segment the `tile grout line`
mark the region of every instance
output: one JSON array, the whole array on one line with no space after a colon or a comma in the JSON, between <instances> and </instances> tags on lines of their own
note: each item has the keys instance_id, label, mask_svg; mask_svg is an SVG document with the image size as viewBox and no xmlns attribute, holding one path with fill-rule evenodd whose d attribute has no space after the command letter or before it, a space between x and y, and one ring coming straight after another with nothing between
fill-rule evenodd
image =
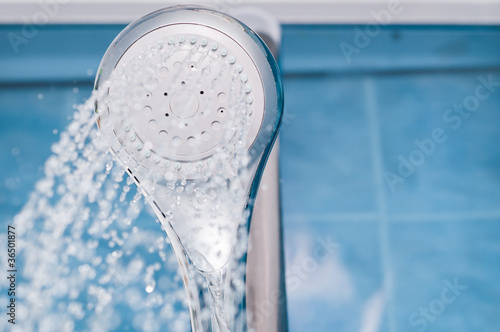
<instances>
[{"instance_id":1,"label":"tile grout line","mask_svg":"<svg viewBox=\"0 0 500 332\"><path fill-rule=\"evenodd\" d=\"M379 214L373 213L351 213L353 214L348 213L346 214L316 214L318 215L308 214L300 215L300 214L284 216L288 221L295 222L313 222L317 221L324 222L341 222L343 221L358 222L375 221Z\"/></svg>"},{"instance_id":2,"label":"tile grout line","mask_svg":"<svg viewBox=\"0 0 500 332\"><path fill-rule=\"evenodd\" d=\"M500 219L500 212L494 211L487 212L459 213L446 213L438 214L440 213L432 214L407 214L395 215L388 218L389 221L393 223L427 222L446 222L455 223L471 221L471 220L478 221L489 221L496 220Z\"/></svg>"},{"instance_id":3,"label":"tile grout line","mask_svg":"<svg viewBox=\"0 0 500 332\"><path fill-rule=\"evenodd\" d=\"M428 222L449 222L453 223L458 222L465 222L473 220L480 221L488 221L500 219L500 211L487 211L483 212L443 213L413 214L394 214L390 216L386 216L388 223L395 223ZM340 222L368 222L376 220L381 215L374 212L375 213L356 213L334 214L303 215L297 214L284 216L290 222L298 223L303 222L331 222L335 223Z\"/></svg>"},{"instance_id":4,"label":"tile grout line","mask_svg":"<svg viewBox=\"0 0 500 332\"><path fill-rule=\"evenodd\" d=\"M365 106L367 111L368 123L373 166L374 184L375 182L378 216L380 249L382 258L382 264L384 272L384 292L387 296L389 327L389 332L396 332L397 328L395 317L395 307L393 295L393 278L390 260L390 250L388 242L388 223L386 199L383 187L382 175L383 169L382 153L379 123L377 119L377 109L374 83L372 79L366 77L363 84L366 96L366 102Z\"/></svg>"}]
</instances>

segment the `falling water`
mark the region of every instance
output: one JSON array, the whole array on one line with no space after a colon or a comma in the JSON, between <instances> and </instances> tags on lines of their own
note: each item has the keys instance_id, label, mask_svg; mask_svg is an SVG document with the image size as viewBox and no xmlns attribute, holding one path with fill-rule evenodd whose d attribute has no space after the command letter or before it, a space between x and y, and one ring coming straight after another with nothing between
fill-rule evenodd
<instances>
[{"instance_id":1,"label":"falling water","mask_svg":"<svg viewBox=\"0 0 500 332\"><path fill-rule=\"evenodd\" d=\"M16 295L18 315L14 327L3 318L0 322L0 329L16 331L90 331L131 330L160 331L166 327L170 330L183 331L189 329L185 295L180 286L180 278L172 274L176 264L174 256L167 254L167 242L164 236L147 225L137 223L153 218L144 207L144 200L122 168L117 167L95 124L94 105L95 99L94 95L83 105L79 106L66 130L61 133L59 142L53 145L52 154L44 164L44 177L37 182L34 189L22 210L10 224L16 227L18 285ZM5 258L2 254L2 266L7 266ZM2 279L2 289L7 283Z\"/></svg>"},{"instance_id":2,"label":"falling water","mask_svg":"<svg viewBox=\"0 0 500 332\"><path fill-rule=\"evenodd\" d=\"M195 278L197 287L208 285L209 293L200 297L200 301L216 309L195 313L206 320L208 315L214 315L211 319L219 322L220 331L228 330L228 316L237 312L238 308L229 308L223 294L230 291L244 293L243 269L223 270L229 263L236 261L246 252L245 226L249 214L243 214L251 176L246 138L251 110L244 87L234 83L241 70L230 67L216 67L215 57L196 58L197 53L182 53L183 61L169 61L178 55L175 45L165 43L151 48L115 72L111 81L103 83L107 89L100 89L83 105L79 106L66 130L60 136L44 166L44 177L38 181L25 206L12 222L17 231L18 317L13 331L90 331L131 330L156 331L164 330L185 331L189 329L186 294L180 285L181 279L196 269L204 278ZM185 81L177 79L184 71L193 70L193 66L199 66L200 78L213 74L213 85L204 93L209 99L217 90L217 76L230 75L225 88L229 96L226 106L229 111L219 140L226 143L203 162L177 162L154 156L154 148L141 143L137 136L131 139L128 114L143 110L144 101L150 95L175 84L199 84L198 77L189 76ZM157 230L163 228L171 237L175 235L189 259L177 257L181 263L189 262L188 268L179 276L171 273L177 258L167 253L168 239L142 221L154 218L150 206L163 216ZM123 135L134 142L132 151L124 144L115 149L109 138L110 132L118 129L123 130ZM113 128L103 115L106 110L113 118ZM222 116L215 107L207 116ZM161 210L154 207L157 200L162 202ZM6 320L0 320L0 327L6 327ZM202 130L194 137L202 139ZM210 74L206 68L219 70ZM155 151L158 155L172 151ZM95 125L99 118L101 130ZM7 264L2 255L2 267ZM140 183L139 191L134 183Z\"/></svg>"},{"instance_id":3,"label":"falling water","mask_svg":"<svg viewBox=\"0 0 500 332\"><path fill-rule=\"evenodd\" d=\"M244 209L258 158L251 158L249 151L249 131L252 126L253 100L243 68L229 51L213 40L171 34L167 40L144 46L142 52L135 52L132 57L125 54L122 61L111 74L108 82L98 83L101 94L97 100L98 123L105 139L111 147L116 160L131 175L154 210L170 239L178 258L188 292L194 330L207 330L209 325L215 330L225 331L245 325L244 318L239 318L239 307L244 299L244 268L238 268L239 259L246 253L248 213ZM193 268L206 278L199 282L187 267ZM205 296L198 295L202 289L209 289Z\"/></svg>"}]
</instances>

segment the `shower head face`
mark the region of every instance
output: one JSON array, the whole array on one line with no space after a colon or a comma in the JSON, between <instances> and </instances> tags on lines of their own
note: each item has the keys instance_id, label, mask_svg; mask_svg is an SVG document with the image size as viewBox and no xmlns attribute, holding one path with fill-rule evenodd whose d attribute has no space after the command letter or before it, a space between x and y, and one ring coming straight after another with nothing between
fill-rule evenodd
<instances>
[{"instance_id":1,"label":"shower head face","mask_svg":"<svg viewBox=\"0 0 500 332\"><path fill-rule=\"evenodd\" d=\"M171 237L176 236L196 267L202 271L216 271L228 263L237 236L237 229L244 219L243 212L249 194L257 183L278 129L282 110L281 87L277 66L268 49L250 29L232 18L220 13L200 8L174 7L149 14L128 26L115 40L103 58L96 81L98 124L115 157L135 180L146 196Z\"/></svg>"},{"instance_id":2,"label":"shower head face","mask_svg":"<svg viewBox=\"0 0 500 332\"><path fill-rule=\"evenodd\" d=\"M131 141L129 132L125 131L118 132L126 151L133 153L138 143L147 146L153 157L157 156L166 159L183 162L199 161L213 155L217 148L224 145L237 114L233 114L238 110L245 109L250 112L251 124L248 130L248 149L253 142L262 124L264 109L264 95L262 83L258 70L243 48L228 36L213 28L191 24L177 24L159 28L145 35L135 42L123 55L117 65L126 66L150 50L152 44L159 48L153 56L157 58L157 66L144 75L144 84L136 89L128 105L131 110L125 125L130 127L137 140ZM143 165L150 166L145 155Z\"/></svg>"},{"instance_id":3,"label":"shower head face","mask_svg":"<svg viewBox=\"0 0 500 332\"><path fill-rule=\"evenodd\" d=\"M246 124L244 142L246 150L253 148L252 154L254 161L258 161L269 141L273 139L278 124L276 115L278 107L277 79L271 67L274 61L265 47L248 28L228 16L201 8L175 7L153 13L133 23L120 34L107 52L102 62L96 84L97 89L105 81L111 82L106 96L109 102L106 109L100 111L99 124L113 150L125 164L136 163L149 170L158 170L173 162L176 166L200 168L232 139L243 117ZM197 176L191 172L183 175L192 178Z\"/></svg>"}]
</instances>

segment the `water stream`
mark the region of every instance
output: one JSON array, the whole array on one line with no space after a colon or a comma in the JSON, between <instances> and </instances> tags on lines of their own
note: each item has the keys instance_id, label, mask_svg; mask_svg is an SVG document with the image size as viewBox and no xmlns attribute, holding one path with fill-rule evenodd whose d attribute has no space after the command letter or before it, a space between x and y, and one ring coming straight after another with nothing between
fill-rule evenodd
<instances>
[{"instance_id":1,"label":"water stream","mask_svg":"<svg viewBox=\"0 0 500 332\"><path fill-rule=\"evenodd\" d=\"M13 331L95 331L128 330L159 331L167 328L173 331L189 331L187 306L196 327L208 331L244 331L245 317L241 316L245 290L244 281L245 267L243 259L247 248L246 227L250 213L244 209L256 164L251 162L246 141L252 111L244 85L235 83L241 71L237 66L221 66L219 59L208 52L189 52L168 43L149 49L126 65L117 69L110 81L101 83L107 87L95 92L85 104L79 106L71 122L51 149L53 153L44 164L44 177L38 181L25 206L12 222L17 232L17 268L19 272L18 319ZM148 102L152 95L161 93L189 109L193 100L186 95L173 99L180 91L203 91L207 107L200 116L210 118L211 130L205 130L191 120L169 123L169 129L178 127L178 133L166 147L153 145L167 134L155 112L162 115L161 121L166 121L165 110ZM210 157L197 160L176 161L168 157L177 152L175 146L203 152L204 134L219 135ZM169 239L139 222L147 218L154 219L153 210ZM161 276L164 265L172 267L176 259L180 264L179 275ZM158 135L148 140L148 134L140 131L142 120ZM167 254L166 247L170 242L177 256ZM184 134L185 127L196 127L193 135ZM207 87L199 86L207 78L213 83ZM189 296L179 287L182 280ZM150 112L144 121L140 112ZM123 139L129 140L127 144L115 144ZM185 137L186 141L178 144L179 137ZM228 85L221 88L219 80ZM227 94L221 99L222 90Z\"/></svg>"}]
</instances>

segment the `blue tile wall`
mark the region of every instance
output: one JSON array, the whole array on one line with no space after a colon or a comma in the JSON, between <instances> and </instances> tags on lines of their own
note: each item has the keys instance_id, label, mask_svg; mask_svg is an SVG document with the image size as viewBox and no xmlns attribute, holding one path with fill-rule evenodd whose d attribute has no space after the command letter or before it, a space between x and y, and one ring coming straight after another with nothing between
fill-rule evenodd
<instances>
[{"instance_id":1,"label":"blue tile wall","mask_svg":"<svg viewBox=\"0 0 500 332\"><path fill-rule=\"evenodd\" d=\"M487 72L475 71L471 73L455 73L384 77L376 78L376 106L379 115L384 169L398 175L402 174L405 182L389 181L393 186L387 185L388 210L392 213L405 214L490 212L498 211L500 196L500 145L496 144L500 139L500 132L497 127L500 122L500 87L487 95L485 100L479 101L476 110L470 112L463 108L464 116L452 112L454 104L462 104L474 95L476 87L481 85L480 77L487 79L490 74L493 81L500 82L499 71ZM407 162L416 161L416 166L410 165L414 169L411 175L402 167L403 173L399 172L400 165L405 164L400 158ZM443 142L429 143L433 133L436 129L443 132L442 136ZM415 151L419 149L426 153L422 159ZM427 148L418 148L426 141Z\"/></svg>"},{"instance_id":2,"label":"blue tile wall","mask_svg":"<svg viewBox=\"0 0 500 332\"><path fill-rule=\"evenodd\" d=\"M281 160L287 267L296 268L309 262L319 238L329 236L339 243L338 251L326 262L318 262L317 275L303 282L306 295L289 291L290 330L347 331L494 331L498 329L497 313L500 309L500 292L496 282L500 273L499 256L500 240L500 143L500 70L497 62L500 57L497 28L458 27L396 27L386 30L349 63L339 49L339 43L353 41L354 27L323 27L304 29L293 27L285 28L282 64L285 73L286 105L285 125L281 137ZM411 173L399 173L400 157L415 164ZM455 104L467 105L461 115L454 110ZM482 81L492 81L488 88L480 87ZM435 134L439 142L428 143ZM396 181L386 172L401 177ZM329 265L336 265L332 271L326 272ZM315 287L322 287L323 292L315 292ZM363 287L363 277L370 282ZM475 99L478 88L481 99ZM341 285L344 292L335 293Z\"/></svg>"},{"instance_id":3,"label":"blue tile wall","mask_svg":"<svg viewBox=\"0 0 500 332\"><path fill-rule=\"evenodd\" d=\"M340 48L341 43L354 43L358 26L284 26L281 62L286 96L285 114L281 136L281 177L290 331L389 332L436 331L498 331L500 305L500 87L494 82L489 91L479 87L482 99L457 121L454 104L474 103L477 88L485 78L500 83L500 27L398 26L386 27L348 61ZM72 111L72 105L81 102L90 92L95 71L106 48L123 26L46 26L16 53L8 42L7 33L20 31L20 26L0 26L0 157L0 222L4 225L18 212L40 173L39 169L50 152L50 145L57 139L52 130L63 130ZM401 158L415 164L412 171L400 173ZM429 143L437 129L439 142Z\"/></svg>"},{"instance_id":4,"label":"blue tile wall","mask_svg":"<svg viewBox=\"0 0 500 332\"><path fill-rule=\"evenodd\" d=\"M437 331L497 331L500 323L498 316L498 297L500 286L495 280L499 279L498 259L500 252L498 241L498 220L484 220L471 218L465 221L453 221L445 222L429 219L424 221L408 223L391 223L389 230L390 235L389 239L390 245L393 249L390 256L393 263L394 279L394 300L398 305L395 312L399 330L414 331L422 330ZM427 309L428 314L420 312L421 308ZM448 302L442 300L443 293Z\"/></svg>"},{"instance_id":5,"label":"blue tile wall","mask_svg":"<svg viewBox=\"0 0 500 332\"><path fill-rule=\"evenodd\" d=\"M304 77L290 76L285 79L286 102L284 119L281 134L282 174L284 195L283 208L286 213L298 217L304 215L313 215L318 218L322 216L326 218L330 215L347 213L370 214L376 210L373 173L368 170L371 164L370 143L370 134L363 99L355 96L362 93L363 83L359 77L350 78L329 77Z\"/></svg>"}]
</instances>

